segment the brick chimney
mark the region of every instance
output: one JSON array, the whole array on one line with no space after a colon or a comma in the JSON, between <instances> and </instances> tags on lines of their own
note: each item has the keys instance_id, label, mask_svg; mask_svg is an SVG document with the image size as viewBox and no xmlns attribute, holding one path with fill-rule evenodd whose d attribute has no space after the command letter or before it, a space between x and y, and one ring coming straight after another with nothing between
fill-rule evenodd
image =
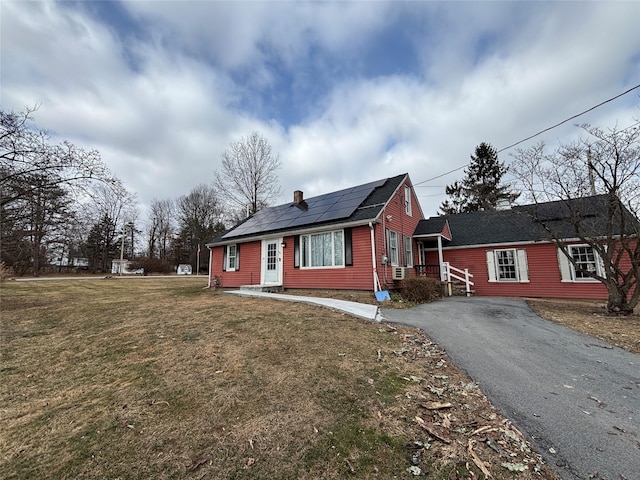
<instances>
[{"instance_id":1,"label":"brick chimney","mask_svg":"<svg viewBox=\"0 0 640 480\"><path fill-rule=\"evenodd\" d=\"M294 198L293 202L295 205L299 205L304 202L303 193L303 192L299 190L295 190L297 191L294 191Z\"/></svg>"}]
</instances>

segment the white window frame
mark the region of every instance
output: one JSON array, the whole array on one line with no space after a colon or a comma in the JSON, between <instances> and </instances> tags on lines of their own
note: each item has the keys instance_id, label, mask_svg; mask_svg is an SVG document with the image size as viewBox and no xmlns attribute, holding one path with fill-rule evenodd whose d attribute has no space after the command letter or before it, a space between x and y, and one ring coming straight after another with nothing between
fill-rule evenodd
<instances>
[{"instance_id":1,"label":"white window frame","mask_svg":"<svg viewBox=\"0 0 640 480\"><path fill-rule=\"evenodd\" d=\"M399 234L392 230L386 228L387 254L388 260L388 264L394 266L399 266L399 245L398 238Z\"/></svg>"},{"instance_id":2,"label":"white window frame","mask_svg":"<svg viewBox=\"0 0 640 480\"><path fill-rule=\"evenodd\" d=\"M403 241L404 263L406 267L413 267L413 246L412 237L402 235Z\"/></svg>"},{"instance_id":3,"label":"white window frame","mask_svg":"<svg viewBox=\"0 0 640 480\"><path fill-rule=\"evenodd\" d=\"M564 253L561 248L557 248L558 255L559 267L561 275L561 282L574 282L578 283L591 282L598 282L597 279L590 277L578 277L575 266L567 257ZM574 250L585 248L590 249L594 259L594 267L596 275L604 276L604 264L598 252L589 244L575 244L566 246L569 254L574 258Z\"/></svg>"},{"instance_id":4,"label":"white window frame","mask_svg":"<svg viewBox=\"0 0 640 480\"><path fill-rule=\"evenodd\" d=\"M344 268L346 260L345 257L345 245L344 230L332 230L334 231L321 232L304 235L300 235L300 269L317 269L340 268ZM312 241L312 237L331 234L331 265L312 265L313 256L312 251L313 242ZM341 242L341 252L338 251L336 241L339 238Z\"/></svg>"},{"instance_id":5,"label":"white window frame","mask_svg":"<svg viewBox=\"0 0 640 480\"><path fill-rule=\"evenodd\" d=\"M225 266L226 271L236 271L237 263L237 254L238 250L237 248L237 244L227 245L226 265ZM233 256L231 252L233 248ZM233 266L231 266L232 262L233 258Z\"/></svg>"},{"instance_id":6,"label":"white window frame","mask_svg":"<svg viewBox=\"0 0 640 480\"><path fill-rule=\"evenodd\" d=\"M526 251L525 249L520 249L510 248L508 249L499 249L486 251L487 266L489 281L491 283L529 283L528 265ZM500 278L499 257L503 252L512 252L512 257L514 261L515 273L515 278Z\"/></svg>"},{"instance_id":7,"label":"white window frame","mask_svg":"<svg viewBox=\"0 0 640 480\"><path fill-rule=\"evenodd\" d=\"M411 216L412 216L411 197L411 189L409 186L405 186L404 189L404 195L405 211L406 215Z\"/></svg>"}]
</instances>

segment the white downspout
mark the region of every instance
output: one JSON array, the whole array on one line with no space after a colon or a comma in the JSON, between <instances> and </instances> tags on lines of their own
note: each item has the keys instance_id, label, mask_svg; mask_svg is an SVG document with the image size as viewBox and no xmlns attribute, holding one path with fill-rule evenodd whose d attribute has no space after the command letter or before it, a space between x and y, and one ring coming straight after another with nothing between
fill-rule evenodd
<instances>
[{"instance_id":1,"label":"white downspout","mask_svg":"<svg viewBox=\"0 0 640 480\"><path fill-rule=\"evenodd\" d=\"M213 266L213 260L212 249L207 245L205 245L209 251L209 258L208 277L208 288L211 288L211 273Z\"/></svg>"},{"instance_id":2,"label":"white downspout","mask_svg":"<svg viewBox=\"0 0 640 480\"><path fill-rule=\"evenodd\" d=\"M373 276L373 280L374 292L380 291L380 286L378 277L377 272L376 251L375 244L375 239L373 223L369 222L371 241L372 256Z\"/></svg>"}]
</instances>

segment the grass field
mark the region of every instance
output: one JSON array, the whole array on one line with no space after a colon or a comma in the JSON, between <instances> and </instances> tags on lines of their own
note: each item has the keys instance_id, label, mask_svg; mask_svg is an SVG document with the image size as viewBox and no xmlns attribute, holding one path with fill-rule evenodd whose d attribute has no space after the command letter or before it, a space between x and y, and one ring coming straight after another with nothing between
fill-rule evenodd
<instances>
[{"instance_id":1,"label":"grass field","mask_svg":"<svg viewBox=\"0 0 640 480\"><path fill-rule=\"evenodd\" d=\"M514 428L495 411L478 388L451 364L443 351L416 330L364 322L336 312L302 304L241 298L203 289L203 278L169 279L107 279L21 283L4 281L0 287L2 323L0 415L0 468L3 478L63 479L68 478L180 478L199 479L412 478L417 469L433 479L484 478L483 469L499 479L556 479Z\"/></svg>"}]
</instances>

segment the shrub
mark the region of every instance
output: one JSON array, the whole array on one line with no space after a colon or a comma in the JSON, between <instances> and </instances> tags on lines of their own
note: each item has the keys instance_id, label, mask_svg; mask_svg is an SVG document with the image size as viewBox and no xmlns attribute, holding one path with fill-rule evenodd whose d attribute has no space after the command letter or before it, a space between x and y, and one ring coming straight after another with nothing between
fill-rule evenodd
<instances>
[{"instance_id":1,"label":"shrub","mask_svg":"<svg viewBox=\"0 0 640 480\"><path fill-rule=\"evenodd\" d=\"M434 300L442 296L442 289L439 282L435 279L426 277L411 277L405 280L401 292L401 294L405 301L417 303L426 303Z\"/></svg>"},{"instance_id":2,"label":"shrub","mask_svg":"<svg viewBox=\"0 0 640 480\"><path fill-rule=\"evenodd\" d=\"M173 272L174 268L172 262L155 258L141 257L131 262L129 269L132 271L139 269L144 269L144 274L152 273L156 273L167 274Z\"/></svg>"}]
</instances>

